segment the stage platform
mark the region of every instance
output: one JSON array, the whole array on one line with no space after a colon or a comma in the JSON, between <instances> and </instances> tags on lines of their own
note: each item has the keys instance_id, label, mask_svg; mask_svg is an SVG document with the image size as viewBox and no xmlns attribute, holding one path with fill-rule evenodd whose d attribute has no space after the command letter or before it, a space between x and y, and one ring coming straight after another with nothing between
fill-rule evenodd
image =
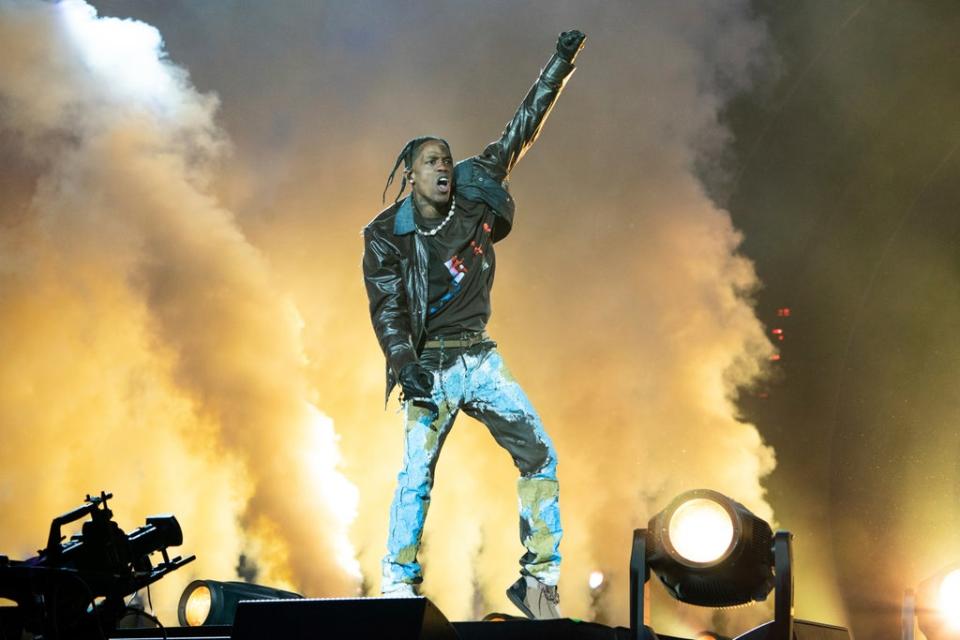
<instances>
[{"instance_id":1,"label":"stage platform","mask_svg":"<svg viewBox=\"0 0 960 640\"><path fill-rule=\"evenodd\" d=\"M451 626L460 640L537 640L541 639L574 640L631 640L630 629L567 619L550 621L513 620L492 622L452 622ZM166 629L166 637L171 639L208 640L234 640L233 628L228 626L206 627L175 627ZM110 640L161 640L165 637L159 629L117 630L110 636ZM393 640L442 638L446 636L427 633L421 634L385 634L381 636ZM321 628L314 637L318 639L348 636L325 634ZM263 635L264 640L282 640L282 636ZM671 636L659 635L660 640L686 640ZM361 635L351 635L353 639Z\"/></svg>"}]
</instances>

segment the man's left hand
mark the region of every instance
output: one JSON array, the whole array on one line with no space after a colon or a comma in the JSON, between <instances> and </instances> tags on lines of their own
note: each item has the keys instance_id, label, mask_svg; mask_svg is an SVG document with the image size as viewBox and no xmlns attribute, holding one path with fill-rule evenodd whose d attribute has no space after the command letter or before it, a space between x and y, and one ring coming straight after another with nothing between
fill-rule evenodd
<instances>
[{"instance_id":1,"label":"man's left hand","mask_svg":"<svg viewBox=\"0 0 960 640\"><path fill-rule=\"evenodd\" d=\"M418 362L412 362L405 365L400 371L399 380L405 401L410 400L414 405L422 407L435 414L438 413L438 407L432 400L433 375Z\"/></svg>"}]
</instances>

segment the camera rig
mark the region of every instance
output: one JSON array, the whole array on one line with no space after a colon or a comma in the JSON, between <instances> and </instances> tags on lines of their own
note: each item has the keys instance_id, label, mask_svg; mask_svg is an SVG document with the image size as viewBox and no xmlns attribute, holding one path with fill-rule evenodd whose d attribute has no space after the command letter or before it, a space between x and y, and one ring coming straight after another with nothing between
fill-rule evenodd
<instances>
[{"instance_id":1,"label":"camera rig","mask_svg":"<svg viewBox=\"0 0 960 640\"><path fill-rule=\"evenodd\" d=\"M46 546L34 557L20 561L0 555L0 596L17 602L15 622L0 620L1 626L17 625L22 629L46 640L104 638L115 629L119 620L127 611L125 598L193 560L195 556L170 558L166 547L182 545L182 531L175 517L169 514L147 517L145 525L127 534L112 520L113 514L106 504L113 494L101 492L99 496L87 495L83 505L53 519ZM61 532L63 526L90 516L80 532L65 540ZM155 552L161 553L162 561L155 565L149 556Z\"/></svg>"}]
</instances>

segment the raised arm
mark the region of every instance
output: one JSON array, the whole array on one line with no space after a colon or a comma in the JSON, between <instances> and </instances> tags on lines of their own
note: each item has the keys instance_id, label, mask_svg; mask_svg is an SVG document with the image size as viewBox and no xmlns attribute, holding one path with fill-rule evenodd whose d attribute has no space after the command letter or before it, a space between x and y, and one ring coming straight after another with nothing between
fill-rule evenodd
<instances>
[{"instance_id":1,"label":"raised arm","mask_svg":"<svg viewBox=\"0 0 960 640\"><path fill-rule=\"evenodd\" d=\"M503 181L535 141L548 115L568 78L574 70L573 62L583 45L586 36L579 31L575 30L561 33L557 43L557 53L552 56L527 94L513 117L506 126L499 139L490 143L476 160L496 181Z\"/></svg>"}]
</instances>

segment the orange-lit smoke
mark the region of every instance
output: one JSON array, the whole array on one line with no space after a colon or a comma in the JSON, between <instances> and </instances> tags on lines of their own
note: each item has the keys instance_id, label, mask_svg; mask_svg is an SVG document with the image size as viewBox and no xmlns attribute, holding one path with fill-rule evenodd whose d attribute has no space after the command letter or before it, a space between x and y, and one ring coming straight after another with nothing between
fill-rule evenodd
<instances>
[{"instance_id":1,"label":"orange-lit smoke","mask_svg":"<svg viewBox=\"0 0 960 640\"><path fill-rule=\"evenodd\" d=\"M6 553L28 555L41 544L49 519L102 488L114 491L117 522L129 531L152 512L174 512L185 530L185 552L197 552L199 561L157 585L161 614L169 624L177 594L191 574L231 579L241 551L253 555L265 581L321 593L350 593L359 585L354 553L345 533L356 509L356 488L337 471L339 455L332 421L313 406L300 337L301 322L291 302L277 290L264 258L244 237L231 215L207 193L207 179L225 144L213 120L218 101L191 88L186 72L165 60L158 31L142 23L98 18L88 4L72 0L59 3L9 2L0 5L0 131L5 151L32 184L22 199L0 202L5 229L0 241L0 424L2 428L0 509L6 514L0 544Z\"/></svg>"}]
</instances>

